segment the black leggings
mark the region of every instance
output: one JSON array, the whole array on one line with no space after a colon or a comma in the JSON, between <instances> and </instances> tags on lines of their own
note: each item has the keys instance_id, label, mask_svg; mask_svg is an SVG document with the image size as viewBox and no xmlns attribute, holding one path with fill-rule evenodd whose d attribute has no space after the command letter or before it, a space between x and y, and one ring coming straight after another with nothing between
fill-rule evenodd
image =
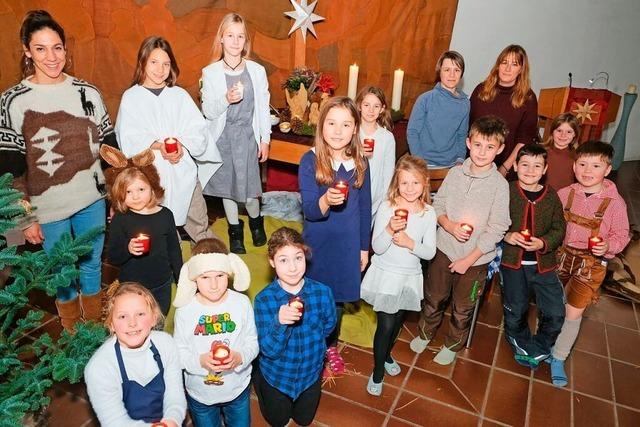
<instances>
[{"instance_id":1,"label":"black leggings","mask_svg":"<svg viewBox=\"0 0 640 427\"><path fill-rule=\"evenodd\" d=\"M344 312L344 303L336 303L336 325L334 329L328 337L327 336L326 342L328 347L335 346L337 345L340 332L341 324Z\"/></svg>"},{"instance_id":2,"label":"black leggings","mask_svg":"<svg viewBox=\"0 0 640 427\"><path fill-rule=\"evenodd\" d=\"M265 380L257 364L254 364L253 381L261 412L264 418L271 426L278 427L286 426L291 418L300 426L306 426L312 423L318 407L321 395L321 379L319 379L303 392L294 400L271 385Z\"/></svg>"},{"instance_id":3,"label":"black leggings","mask_svg":"<svg viewBox=\"0 0 640 427\"><path fill-rule=\"evenodd\" d=\"M377 326L374 338L373 350L374 352L374 363L373 378L374 382L379 383L383 380L385 371L384 366L384 362L392 363L391 352L399 333L403 323L405 311L401 310L393 314L389 314L382 312L376 312L377 322Z\"/></svg>"}]
</instances>

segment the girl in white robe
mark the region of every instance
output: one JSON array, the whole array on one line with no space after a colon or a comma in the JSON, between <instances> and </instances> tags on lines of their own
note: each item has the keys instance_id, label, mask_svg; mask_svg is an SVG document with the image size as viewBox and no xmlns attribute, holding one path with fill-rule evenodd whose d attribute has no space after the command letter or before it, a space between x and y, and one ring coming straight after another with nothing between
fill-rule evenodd
<instances>
[{"instance_id":1,"label":"girl in white robe","mask_svg":"<svg viewBox=\"0 0 640 427\"><path fill-rule=\"evenodd\" d=\"M169 43L161 37L151 36L143 41L138 53L137 67L133 79L133 86L123 93L116 124L116 135L122 151L127 157L131 157L148 148L156 150L154 163L160 175L161 183L165 190L165 197L162 204L172 211L177 226L183 226L190 238L195 241L214 236L208 225L207 208L197 176L197 168L193 158L204 155L206 148L206 122L200 111L188 93L183 89L175 85L179 73L179 69ZM215 170L215 165L219 166L219 156L214 146L214 151L209 150L207 156L211 163L211 168ZM172 147L167 148L166 142L174 142L170 139L178 140L171 153Z\"/></svg>"}]
</instances>

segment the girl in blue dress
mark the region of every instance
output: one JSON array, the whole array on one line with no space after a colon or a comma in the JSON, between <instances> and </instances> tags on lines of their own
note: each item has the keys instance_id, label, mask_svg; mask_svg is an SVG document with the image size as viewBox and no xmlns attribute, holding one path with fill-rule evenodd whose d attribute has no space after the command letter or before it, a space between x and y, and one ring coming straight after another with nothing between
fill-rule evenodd
<instances>
[{"instance_id":1,"label":"girl in blue dress","mask_svg":"<svg viewBox=\"0 0 640 427\"><path fill-rule=\"evenodd\" d=\"M304 221L303 237L312 250L312 256L308 265L307 274L309 278L327 284L332 290L336 304L337 326L328 339L327 361L332 373L338 375L344 373L344 363L337 349L337 343L344 303L359 301L361 273L367 265L370 240L371 214L371 195L369 170L359 137L359 115L355 103L348 97L334 97L327 101L321 110L313 148L302 157L299 169L299 185L302 198ZM335 188L339 182L345 185L346 191Z\"/></svg>"}]
</instances>

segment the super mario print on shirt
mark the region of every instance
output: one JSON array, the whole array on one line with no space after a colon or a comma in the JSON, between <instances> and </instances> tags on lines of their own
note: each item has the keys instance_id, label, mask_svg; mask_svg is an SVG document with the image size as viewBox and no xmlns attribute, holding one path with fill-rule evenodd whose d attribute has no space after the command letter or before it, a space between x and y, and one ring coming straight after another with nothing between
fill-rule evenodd
<instances>
[{"instance_id":1,"label":"super mario print on shirt","mask_svg":"<svg viewBox=\"0 0 640 427\"><path fill-rule=\"evenodd\" d=\"M230 313L227 312L219 314L202 314L199 318L194 330L194 335L216 335L226 333L233 333L236 329L236 322L233 321Z\"/></svg>"}]
</instances>

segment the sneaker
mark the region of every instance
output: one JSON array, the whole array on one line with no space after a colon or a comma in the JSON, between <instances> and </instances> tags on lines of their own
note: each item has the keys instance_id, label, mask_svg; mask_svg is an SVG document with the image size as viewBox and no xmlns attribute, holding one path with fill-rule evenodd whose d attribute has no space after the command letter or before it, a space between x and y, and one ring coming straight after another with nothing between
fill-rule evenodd
<instances>
[{"instance_id":1,"label":"sneaker","mask_svg":"<svg viewBox=\"0 0 640 427\"><path fill-rule=\"evenodd\" d=\"M535 370L539 367L539 361L537 360L533 357L525 355L517 354L515 354L514 357L515 361L519 364L525 367L530 369Z\"/></svg>"},{"instance_id":2,"label":"sneaker","mask_svg":"<svg viewBox=\"0 0 640 427\"><path fill-rule=\"evenodd\" d=\"M550 357L551 373L551 379L554 386L559 387L563 387L567 386L568 382L567 375L564 368L564 361L560 360Z\"/></svg>"},{"instance_id":3,"label":"sneaker","mask_svg":"<svg viewBox=\"0 0 640 427\"><path fill-rule=\"evenodd\" d=\"M392 376L396 376L400 374L401 372L401 368L398 363L394 360L393 361L393 358L391 363L385 362L384 365L385 370L388 375Z\"/></svg>"},{"instance_id":4,"label":"sneaker","mask_svg":"<svg viewBox=\"0 0 640 427\"><path fill-rule=\"evenodd\" d=\"M346 369L344 361L338 350L336 346L330 346L326 352L326 358L329 368L334 375L343 375Z\"/></svg>"},{"instance_id":5,"label":"sneaker","mask_svg":"<svg viewBox=\"0 0 640 427\"><path fill-rule=\"evenodd\" d=\"M414 352L419 354L423 352L427 347L430 341L431 340L425 340L421 338L419 337L421 336L416 336L410 343L410 347Z\"/></svg>"},{"instance_id":6,"label":"sneaker","mask_svg":"<svg viewBox=\"0 0 640 427\"><path fill-rule=\"evenodd\" d=\"M376 396L380 396L382 391L383 382L382 381L379 383L375 383L373 379L373 374L372 374L369 379L366 387L367 391L370 395Z\"/></svg>"}]
</instances>

